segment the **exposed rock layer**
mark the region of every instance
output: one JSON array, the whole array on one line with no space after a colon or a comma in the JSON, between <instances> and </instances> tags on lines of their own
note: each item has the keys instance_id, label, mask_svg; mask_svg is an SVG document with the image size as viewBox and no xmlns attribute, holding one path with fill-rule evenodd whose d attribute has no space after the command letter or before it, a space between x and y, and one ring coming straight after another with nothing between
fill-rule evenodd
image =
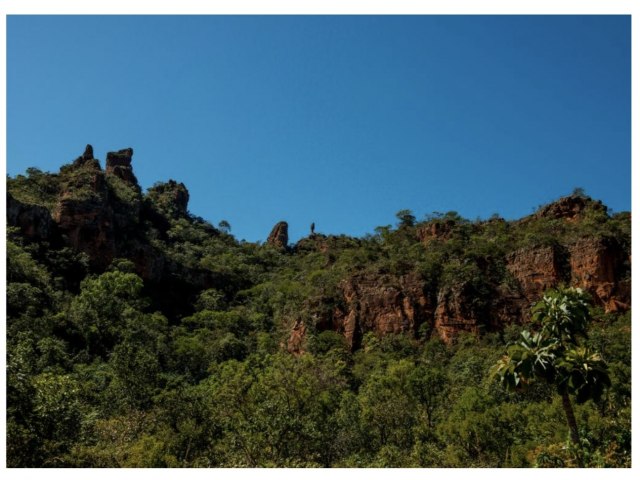
<instances>
[{"instance_id":1,"label":"exposed rock layer","mask_svg":"<svg viewBox=\"0 0 640 480\"><path fill-rule=\"evenodd\" d=\"M333 330L343 335L352 349L358 347L367 331L380 335L402 333L415 337L436 334L449 342L460 332L496 331L511 323L527 321L531 304L539 299L548 288L565 283L585 288L607 313L629 309L631 300L628 252L614 240L595 236L580 239L565 245L535 245L510 252L504 259L505 281L480 287L469 281L439 285L427 284L418 274L356 273L341 281L330 299L316 299L317 305L311 305L312 318L295 318L288 345L290 351L303 351L309 331ZM27 239L71 246L87 255L94 271L103 271L115 258L128 258L144 280L162 288L155 288L170 305L172 295L185 296L206 288L224 288L224 279L205 269L190 268L166 257L142 236L140 226L146 222L154 226L159 235L166 235L170 225L169 218L189 218L188 208L189 192L183 184L172 180L154 185L143 198L131 165L133 149L126 149L108 153L105 171L93 156L93 148L88 144L84 153L61 171L59 192L52 208L29 204L7 193L7 218L9 225L17 227ZM271 232L266 243L295 255L314 251L324 254L327 269L337 260L333 252L359 246L361 241L353 238L314 234L288 249L288 223L279 221ZM606 215L606 208L599 202L579 196L569 196L543 208L520 223L542 218L576 223L589 211ZM417 228L416 235L428 250L433 241L459 241L455 220L440 219ZM479 256L476 267L483 273L489 266ZM495 228L511 228L504 220L494 219ZM472 225L471 234L481 233L480 226Z\"/></svg>"},{"instance_id":2,"label":"exposed rock layer","mask_svg":"<svg viewBox=\"0 0 640 480\"><path fill-rule=\"evenodd\" d=\"M571 271L571 283L590 292L594 300L604 307L607 312L625 310L630 307L630 282L618 281L624 260L623 250L615 242L594 238L584 238L569 247Z\"/></svg>"},{"instance_id":3,"label":"exposed rock layer","mask_svg":"<svg viewBox=\"0 0 640 480\"><path fill-rule=\"evenodd\" d=\"M131 185L139 186L138 185L137 179L134 174L131 165L133 153L133 148L127 148L114 152L108 152L106 164L106 173L115 175Z\"/></svg>"},{"instance_id":4,"label":"exposed rock layer","mask_svg":"<svg viewBox=\"0 0 640 480\"><path fill-rule=\"evenodd\" d=\"M19 228L23 235L34 240L41 240L50 238L53 236L56 226L48 209L42 206L25 204L14 198L11 194L7 193L7 221L9 225Z\"/></svg>"},{"instance_id":5,"label":"exposed rock layer","mask_svg":"<svg viewBox=\"0 0 640 480\"><path fill-rule=\"evenodd\" d=\"M74 162L75 173L65 185L63 190L60 194L52 216L59 230L73 248L87 254L92 264L98 268L103 268L109 265L115 256L116 250L113 222L113 211L109 202L109 194L104 172L100 170L99 164L86 162L84 163Z\"/></svg>"},{"instance_id":6,"label":"exposed rock layer","mask_svg":"<svg viewBox=\"0 0 640 480\"><path fill-rule=\"evenodd\" d=\"M575 221L579 219L587 209L596 210L606 212L606 208L600 201L596 201L590 198L580 195L572 195L563 197L556 201L542 207L533 215L524 219L533 218L543 218L562 219L570 221Z\"/></svg>"},{"instance_id":7,"label":"exposed rock layer","mask_svg":"<svg viewBox=\"0 0 640 480\"><path fill-rule=\"evenodd\" d=\"M560 253L557 248L550 246L538 246L534 247L521 249L508 255L506 261L506 267L509 272L517 281L525 298L530 302L540 298L544 291L558 284L563 278Z\"/></svg>"},{"instance_id":8,"label":"exposed rock layer","mask_svg":"<svg viewBox=\"0 0 640 480\"><path fill-rule=\"evenodd\" d=\"M267 240L267 244L282 249L287 248L288 242L288 225L286 221L281 221L276 224L273 228Z\"/></svg>"},{"instance_id":9,"label":"exposed rock layer","mask_svg":"<svg viewBox=\"0 0 640 480\"><path fill-rule=\"evenodd\" d=\"M503 259L508 276L504 283L488 286L489 292L478 292L470 282L439 287L435 292L417 276L365 275L359 274L343 282L340 287L340 306L328 315L315 320L316 331L330 329L343 334L352 348L357 348L360 340L367 331L380 335L391 333L408 333L415 336L421 333L433 332L449 343L461 331L476 333L501 330L505 325L529 321L532 304L539 300L547 289L563 284L581 287L592 294L593 301L607 312L626 311L631 303L629 270L630 258L615 240L595 237L587 237L566 245L534 245L511 252ZM573 223L584 217L587 210L605 215L607 209L601 203L581 196L568 196L542 208L533 215L519 221L524 222L545 218ZM417 238L427 247L433 240L446 241L451 237L456 222L439 220L418 228ZM297 320L288 346L296 351L304 348L304 334L309 330ZM320 252L327 253L327 243L309 237L298 242L296 250L315 249ZM505 224L503 219L489 221Z\"/></svg>"}]
</instances>

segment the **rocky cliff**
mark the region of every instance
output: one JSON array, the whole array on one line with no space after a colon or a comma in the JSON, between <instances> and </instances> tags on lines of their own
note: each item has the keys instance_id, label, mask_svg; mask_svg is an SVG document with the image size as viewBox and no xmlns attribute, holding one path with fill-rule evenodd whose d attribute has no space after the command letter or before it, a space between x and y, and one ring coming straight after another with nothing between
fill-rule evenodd
<instances>
[{"instance_id":1,"label":"rocky cliff","mask_svg":"<svg viewBox=\"0 0 640 480\"><path fill-rule=\"evenodd\" d=\"M504 281L485 284L482 292L471 282L464 280L448 285L434 286L417 276L357 275L342 283L340 291L343 308L336 308L330 318L316 323L316 330L330 329L343 334L351 348L357 348L362 335L369 331L381 335L392 333L407 333L415 337L433 332L448 343L461 331L476 333L498 331L511 323L523 323L529 320L531 306L540 299L547 289L563 284L581 287L591 293L595 305L601 306L605 313L624 311L630 309L630 257L615 239L596 236L549 244L534 244L516 249L506 254L499 263L505 269ZM575 224L587 215L606 215L606 208L599 202L579 196L568 196L543 207L533 215L512 223L516 229L529 222L550 221L556 225ZM450 220L438 220L416 228L417 238L428 251L436 240L446 244L453 236L457 224ZM297 352L304 349L304 335L307 329L297 320L289 340L289 351ZM471 231L480 231L481 225L472 225ZM298 242L309 248L309 239ZM504 220L488 222L505 224ZM484 262L479 258L478 266Z\"/></svg>"},{"instance_id":2,"label":"rocky cliff","mask_svg":"<svg viewBox=\"0 0 640 480\"><path fill-rule=\"evenodd\" d=\"M7 220L9 225L19 228L22 235L31 242L47 241L51 245L66 246L85 254L92 272L101 273L117 258L128 259L133 263L136 273L151 286L150 293L169 309L173 300L180 296L191 299L201 290L217 284L212 274L196 266L185 265L168 256L149 241L149 229L155 231L154 235L162 237L169 228L168 218L187 217L189 194L184 184L171 180L157 183L143 196L132 166L133 149L129 148L107 153L106 169L102 170L99 161L93 157L93 148L88 144L84 153L71 163L63 166L58 174L50 175L56 182L57 187L51 196L49 207L20 200L13 195L25 195L22 191L9 186L7 197ZM218 231L212 230L208 233L215 236Z\"/></svg>"},{"instance_id":3,"label":"rocky cliff","mask_svg":"<svg viewBox=\"0 0 640 480\"><path fill-rule=\"evenodd\" d=\"M367 331L380 335L401 334L423 338L434 334L449 342L461 331L476 333L498 331L508 324L527 322L531 305L542 297L545 290L564 283L579 286L591 293L595 304L607 312L618 312L630 309L630 216L611 217L602 203L581 195L571 195L545 206L532 215L516 221L494 218L485 222L469 222L452 213L413 225L406 223L396 230L384 229L379 236L360 239L314 234L289 247L288 222L277 222L268 237L268 262L260 253L261 245L239 247L243 254L256 255L244 266L238 264L228 249L236 240L188 213L189 192L184 184L172 180L157 183L143 194L133 171L133 148L108 153L104 171L89 144L82 155L55 174L38 174L8 182L7 221L28 241L44 244L48 248L68 247L86 256L92 273L104 272L117 259L129 260L161 307L171 310L174 304L185 310L205 289L214 289L229 300L237 296L240 303L247 288L298 272L286 282L305 287L308 298L299 305L282 293L283 313L266 310L289 326L288 350L296 352L304 350L307 336L330 329L341 334L352 349L358 348ZM320 287L306 279L319 277L331 273ZM216 238L218 242L204 249L198 246Z\"/></svg>"},{"instance_id":4,"label":"rocky cliff","mask_svg":"<svg viewBox=\"0 0 640 480\"><path fill-rule=\"evenodd\" d=\"M273 228L267 239L267 244L273 246L277 248L283 249L287 248L288 242L288 225L286 221L281 221L276 224Z\"/></svg>"},{"instance_id":5,"label":"rocky cliff","mask_svg":"<svg viewBox=\"0 0 640 480\"><path fill-rule=\"evenodd\" d=\"M571 284L578 286L590 292L594 300L604 308L606 312L613 312L626 310L630 308L630 278L621 279L625 262L625 254L620 245L610 239L585 238L580 240L569 247L571 274Z\"/></svg>"},{"instance_id":6,"label":"rocky cliff","mask_svg":"<svg viewBox=\"0 0 640 480\"><path fill-rule=\"evenodd\" d=\"M98 161L88 157L93 152L89 145L84 155L80 157L70 166L65 170L66 176L59 193L57 203L52 214L52 218L66 242L75 249L87 254L92 264L97 268L104 268L110 264L116 254L113 210L110 200L110 194L107 184L105 173L101 169Z\"/></svg>"},{"instance_id":7,"label":"rocky cliff","mask_svg":"<svg viewBox=\"0 0 640 480\"><path fill-rule=\"evenodd\" d=\"M106 164L106 174L114 175L120 178L127 183L137 189L139 188L137 179L133 173L131 165L133 153L133 148L127 148L114 152L108 152Z\"/></svg>"},{"instance_id":8,"label":"rocky cliff","mask_svg":"<svg viewBox=\"0 0 640 480\"><path fill-rule=\"evenodd\" d=\"M50 211L45 207L37 205L26 204L16 199L9 193L7 193L7 221L9 225L17 228L28 238L36 240L44 240L53 237L55 234L56 223L52 219Z\"/></svg>"}]
</instances>

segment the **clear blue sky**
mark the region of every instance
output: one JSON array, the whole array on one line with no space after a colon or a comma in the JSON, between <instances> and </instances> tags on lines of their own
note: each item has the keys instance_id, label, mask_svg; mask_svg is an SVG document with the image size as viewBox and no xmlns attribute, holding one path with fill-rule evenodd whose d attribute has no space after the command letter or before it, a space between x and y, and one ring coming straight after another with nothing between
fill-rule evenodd
<instances>
[{"instance_id":1,"label":"clear blue sky","mask_svg":"<svg viewBox=\"0 0 640 480\"><path fill-rule=\"evenodd\" d=\"M143 188L171 178L184 182L190 191L190 211L216 224L226 218L238 239L264 240L277 220L288 220L292 241L306 235L313 220L318 232L361 236L379 225L394 224L397 210L410 208L419 219L430 212L454 210L471 219L498 213L510 220L531 213L534 208L581 187L616 211L631 210L631 22L629 16L462 16L229 17L9 16L7 23L7 172L13 176L32 166L51 172L80 155L89 142L103 165L107 150L134 147L134 170Z\"/></svg>"}]
</instances>

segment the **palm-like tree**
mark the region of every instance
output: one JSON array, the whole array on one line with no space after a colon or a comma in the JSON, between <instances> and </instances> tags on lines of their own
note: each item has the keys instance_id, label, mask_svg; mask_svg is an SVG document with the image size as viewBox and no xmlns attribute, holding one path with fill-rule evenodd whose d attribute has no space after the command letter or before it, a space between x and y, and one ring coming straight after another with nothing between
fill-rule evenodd
<instances>
[{"instance_id":1,"label":"palm-like tree","mask_svg":"<svg viewBox=\"0 0 640 480\"><path fill-rule=\"evenodd\" d=\"M543 379L556 386L557 392L561 397L572 441L576 447L580 445L579 433L570 397L573 394L580 405L590 399L599 400L605 388L611 385L606 364L598 353L591 352L588 348L580 345L579 339L586 336L586 330L590 317L588 305L588 295L579 288L560 288L548 291L532 310L534 322L539 326L539 332L533 334L526 330L522 331L520 342L508 346L506 355L493 367L493 374L498 376L502 385L510 391L521 390L537 379ZM577 462L580 467L584 466L582 458L578 453Z\"/></svg>"}]
</instances>

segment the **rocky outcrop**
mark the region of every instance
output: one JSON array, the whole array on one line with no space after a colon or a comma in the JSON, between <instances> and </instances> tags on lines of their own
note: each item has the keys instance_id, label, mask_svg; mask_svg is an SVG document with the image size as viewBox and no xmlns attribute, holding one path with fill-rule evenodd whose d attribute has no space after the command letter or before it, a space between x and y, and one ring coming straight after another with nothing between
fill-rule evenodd
<instances>
[{"instance_id":1,"label":"rocky outcrop","mask_svg":"<svg viewBox=\"0 0 640 480\"><path fill-rule=\"evenodd\" d=\"M618 244L612 240L595 238L586 238L578 241L569 247L571 272L571 283L584 289L591 293L594 301L603 306L606 312L612 312L629 309L630 304L629 289L627 285L620 281L624 260L624 253Z\"/></svg>"},{"instance_id":2,"label":"rocky outcrop","mask_svg":"<svg viewBox=\"0 0 640 480\"><path fill-rule=\"evenodd\" d=\"M105 172L101 169L99 161L94 158L92 145L87 145L83 153L70 164L63 166L59 175L60 185L54 206L48 209L43 206L25 204L7 193L7 220L9 225L19 227L25 238L60 242L88 255L91 267L97 271L102 271L116 258L126 258L133 261L137 273L145 280L160 282L168 269L166 258L139 235L141 222L152 220L153 214L167 222L165 216L186 216L189 194L184 184L172 181L157 184L148 192L152 202L144 203L131 165L133 150L129 148L108 153ZM210 284L212 280L204 272L196 272L192 276L196 285ZM122 180L127 185L117 184ZM112 181L117 176L116 184Z\"/></svg>"},{"instance_id":3,"label":"rocky outcrop","mask_svg":"<svg viewBox=\"0 0 640 480\"><path fill-rule=\"evenodd\" d=\"M291 353L298 354L303 353L305 344L307 328L305 324L301 319L297 319L294 325L291 330L286 346L287 350Z\"/></svg>"},{"instance_id":4,"label":"rocky outcrop","mask_svg":"<svg viewBox=\"0 0 640 480\"><path fill-rule=\"evenodd\" d=\"M613 240L594 238L584 238L565 248L554 246L540 246L521 249L507 256L506 268L517 283L527 303L521 314L524 319L528 317L528 306L541 298L546 290L564 283L583 288L591 293L595 303L600 305L608 312L623 310L630 308L629 286L622 280L624 267L624 253L621 247Z\"/></svg>"},{"instance_id":5,"label":"rocky outcrop","mask_svg":"<svg viewBox=\"0 0 640 480\"><path fill-rule=\"evenodd\" d=\"M445 342L449 342L458 332L465 331L475 333L479 333L487 318L485 308L478 306L478 294L475 290L469 283L465 283L443 288L438 294L434 322L435 329L438 334Z\"/></svg>"},{"instance_id":6,"label":"rocky outcrop","mask_svg":"<svg viewBox=\"0 0 640 480\"><path fill-rule=\"evenodd\" d=\"M499 331L507 325L524 323L530 319L530 312L531 302L525 297L517 286L507 283L503 283L496 287L488 306L489 312L486 318L486 329L493 332Z\"/></svg>"},{"instance_id":7,"label":"rocky outcrop","mask_svg":"<svg viewBox=\"0 0 640 480\"><path fill-rule=\"evenodd\" d=\"M473 276L446 276L429 271L429 285L417 274L390 274L411 271L413 266L394 251L394 259L403 268L392 268L381 263L378 272L361 273L368 268L361 265L351 270L348 277L310 299L292 327L287 347L292 352L303 352L308 331L332 330L343 334L351 348L358 348L365 333L372 332L381 335L400 333L415 336L433 333L450 342L460 331L475 332L496 331L511 323L527 321L532 303L540 299L546 290L565 282L589 290L597 304L609 312L629 309L631 301L630 264L628 233L618 235L616 228L627 228L630 217L613 218L612 233L625 247L611 239L593 236L574 241L577 234L588 235L600 221L603 226L609 219L602 203L580 195L571 195L542 208L536 213L518 222L507 222L499 218L471 224L446 216L419 225L414 229L402 227L403 240L416 243L414 234L427 249L443 247L443 262L450 266L461 253L473 268ZM108 153L104 172L88 144L83 154L54 176L45 196L28 196L31 178L23 177L7 196L7 218L9 225L18 227L26 239L46 241L55 248L66 245L87 254L94 271L103 271L115 257L133 261L137 273L152 285L153 295L170 310L172 303L180 303L207 288L225 289L230 277L206 268L184 264L150 241L147 232L160 241L169 241L172 219L191 218L188 212L189 193L185 185L172 180L154 185L143 198L131 166L133 150L129 148ZM341 254L367 246L366 239L312 233L289 248L288 225L283 220L274 226L266 243L293 255L319 254L321 268L341 267ZM493 238L503 238L499 248L506 248L503 234L519 242L522 238L512 233L519 227L525 228L524 234L536 238L537 231L545 231L543 238L554 243L521 248L499 259L490 251ZM478 235L483 236L486 249L467 255L464 244ZM201 223L203 235L218 235L218 231ZM572 224L544 220L549 219L579 222L588 214L588 222ZM450 250L440 243L453 242ZM30 205L26 201L37 201L43 205Z\"/></svg>"},{"instance_id":8,"label":"rocky outcrop","mask_svg":"<svg viewBox=\"0 0 640 480\"><path fill-rule=\"evenodd\" d=\"M87 164L94 168L100 169L100 165L98 160L94 158L93 148L90 144L86 145L84 153L76 159L73 163L73 167L79 167L83 166Z\"/></svg>"},{"instance_id":9,"label":"rocky outcrop","mask_svg":"<svg viewBox=\"0 0 640 480\"><path fill-rule=\"evenodd\" d=\"M341 298L339 304L325 321L317 323L316 327L321 330L331 329L344 335L351 348L359 347L363 333L371 331L382 335L392 333L406 333L416 336L421 325L428 321L432 315L433 309L425 289L424 283L415 275L401 276L362 274L350 278L342 282L339 287Z\"/></svg>"},{"instance_id":10,"label":"rocky outcrop","mask_svg":"<svg viewBox=\"0 0 640 480\"><path fill-rule=\"evenodd\" d=\"M563 219L571 222L576 221L582 216L587 209L591 209L606 212L606 207L599 201L595 201L587 196L579 195L572 195L563 197L556 201L544 206L531 216L522 220L542 218Z\"/></svg>"},{"instance_id":11,"label":"rocky outcrop","mask_svg":"<svg viewBox=\"0 0 640 480\"><path fill-rule=\"evenodd\" d=\"M536 246L529 248L524 248L516 251L507 256L506 263L506 267L508 271L518 283L522 293L529 302L539 299L546 290L556 285L564 279L563 262L558 248L551 246Z\"/></svg>"},{"instance_id":12,"label":"rocky outcrop","mask_svg":"<svg viewBox=\"0 0 640 480\"><path fill-rule=\"evenodd\" d=\"M324 253L328 252L330 248L329 243L332 239L322 234L315 234L302 238L292 247L292 252L297 253L304 254L310 252L319 252Z\"/></svg>"},{"instance_id":13,"label":"rocky outcrop","mask_svg":"<svg viewBox=\"0 0 640 480\"><path fill-rule=\"evenodd\" d=\"M62 198L59 203L54 214L54 218L60 230L67 238L70 245L74 248L87 254L93 267L104 268L109 265L115 256L116 250L112 225L112 217L110 209L103 209L100 205L90 202L79 202L71 199Z\"/></svg>"},{"instance_id":14,"label":"rocky outcrop","mask_svg":"<svg viewBox=\"0 0 640 480\"><path fill-rule=\"evenodd\" d=\"M268 238L266 243L277 248L286 249L288 245L288 225L286 221L281 221L276 224L273 228Z\"/></svg>"},{"instance_id":15,"label":"rocky outcrop","mask_svg":"<svg viewBox=\"0 0 640 480\"><path fill-rule=\"evenodd\" d=\"M449 238L456 224L455 220L447 219L445 220L437 220L429 223L418 228L416 233L419 241L423 243L427 244L433 240L442 239L440 240L445 240Z\"/></svg>"},{"instance_id":16,"label":"rocky outcrop","mask_svg":"<svg viewBox=\"0 0 640 480\"><path fill-rule=\"evenodd\" d=\"M352 348L357 348L365 332L373 332L379 335L405 333L416 337L421 326L425 333L432 332L447 342L451 342L462 331L474 333L498 331L510 324L527 322L530 318L531 306L549 289L563 283L581 287L591 292L596 303L602 305L606 312L620 311L630 308L630 281L625 273L625 257L619 245L612 241L587 238L567 247L542 245L520 249L506 256L505 262L508 278L500 285L484 285L487 290L477 291L472 283L464 281L439 288L437 295L428 292L425 284L415 275L395 276L388 274L362 274L354 276L340 283L340 302L328 315L315 316L316 330L332 330L343 334ZM291 333L288 344L289 351L298 352L303 349L307 326L298 319ZM302 251L312 250L308 239L305 244L296 246Z\"/></svg>"},{"instance_id":17,"label":"rocky outcrop","mask_svg":"<svg viewBox=\"0 0 640 480\"><path fill-rule=\"evenodd\" d=\"M63 188L53 214L53 218L62 234L73 248L87 254L92 265L96 268L106 268L116 255L116 247L113 223L113 212L110 206L108 189L103 172L94 163L74 164L75 170Z\"/></svg>"},{"instance_id":18,"label":"rocky outcrop","mask_svg":"<svg viewBox=\"0 0 640 480\"><path fill-rule=\"evenodd\" d=\"M106 173L108 174L117 176L129 184L138 187L138 181L134 174L131 165L133 153L133 148L127 148L114 152L107 152L106 169Z\"/></svg>"},{"instance_id":19,"label":"rocky outcrop","mask_svg":"<svg viewBox=\"0 0 640 480\"><path fill-rule=\"evenodd\" d=\"M7 221L9 225L18 227L23 235L32 240L41 240L50 239L54 234L57 225L54 223L49 210L43 206L27 204L23 203L16 199L9 193L7 193Z\"/></svg>"},{"instance_id":20,"label":"rocky outcrop","mask_svg":"<svg viewBox=\"0 0 640 480\"><path fill-rule=\"evenodd\" d=\"M147 195L161 211L175 218L187 216L188 212L189 193L186 187L183 183L179 183L172 179L167 182L161 182L157 183L147 191Z\"/></svg>"},{"instance_id":21,"label":"rocky outcrop","mask_svg":"<svg viewBox=\"0 0 640 480\"><path fill-rule=\"evenodd\" d=\"M85 148L85 150L83 154L79 159L81 159L85 161L94 159L93 147L89 144L87 144Z\"/></svg>"}]
</instances>

